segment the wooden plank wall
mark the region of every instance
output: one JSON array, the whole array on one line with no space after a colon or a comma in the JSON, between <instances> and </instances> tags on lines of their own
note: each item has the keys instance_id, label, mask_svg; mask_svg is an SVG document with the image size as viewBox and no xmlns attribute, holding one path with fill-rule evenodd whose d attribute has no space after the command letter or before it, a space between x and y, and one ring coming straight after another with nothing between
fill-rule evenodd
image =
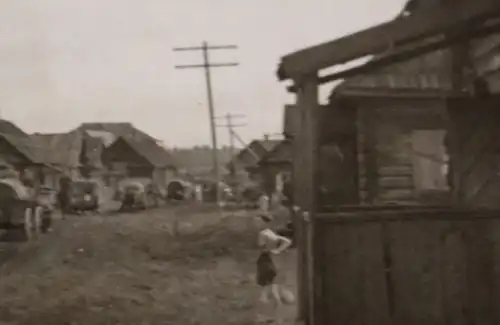
<instances>
[{"instance_id":1,"label":"wooden plank wall","mask_svg":"<svg viewBox=\"0 0 500 325\"><path fill-rule=\"evenodd\" d=\"M366 203L396 202L410 202L415 201L415 186L413 168L412 139L412 130L446 129L446 102L438 99L431 101L419 100L392 101L388 99L375 104L371 102L369 106L363 104L359 106L357 135L358 141L358 164L360 172L359 183L361 202Z\"/></svg>"},{"instance_id":2,"label":"wooden plank wall","mask_svg":"<svg viewBox=\"0 0 500 325\"><path fill-rule=\"evenodd\" d=\"M491 92L496 93L500 93L500 35L496 34L485 38L473 41L471 43L470 53L472 58L473 66L475 70L475 75L483 77Z\"/></svg>"},{"instance_id":3,"label":"wooden plank wall","mask_svg":"<svg viewBox=\"0 0 500 325\"><path fill-rule=\"evenodd\" d=\"M325 261L322 272L324 286L322 291L323 299L321 303L324 322L314 325L379 325L399 325L500 324L500 309L496 307L500 293L500 213L484 213L483 217L478 213L458 213L443 210L432 212L417 212L413 214L405 214L383 211L366 218L359 211L350 216L321 215L323 251L315 253Z\"/></svg>"},{"instance_id":4,"label":"wooden plank wall","mask_svg":"<svg viewBox=\"0 0 500 325\"><path fill-rule=\"evenodd\" d=\"M450 127L448 137L448 149L452 165L450 169L454 190L454 196L459 203L466 205L496 207L500 207L500 103L497 98L472 99L468 101L449 101Z\"/></svg>"},{"instance_id":5,"label":"wooden plank wall","mask_svg":"<svg viewBox=\"0 0 500 325\"><path fill-rule=\"evenodd\" d=\"M452 164L452 171L451 176L455 186L455 198L458 202L467 205L496 207L500 205L500 115L500 102L499 98L500 88L500 35L496 34L491 36L471 42L469 52L474 70L473 74L463 74L469 81L476 76L481 78L492 95L491 97L477 89L477 98L466 101L456 101L450 100L448 105L450 117L449 148Z\"/></svg>"},{"instance_id":6,"label":"wooden plank wall","mask_svg":"<svg viewBox=\"0 0 500 325\"><path fill-rule=\"evenodd\" d=\"M336 205L355 204L359 203L358 184L356 126L357 113L355 108L344 105L340 102L329 106L322 106L320 113L321 115L319 129L319 151L318 164L320 195L319 205Z\"/></svg>"}]
</instances>

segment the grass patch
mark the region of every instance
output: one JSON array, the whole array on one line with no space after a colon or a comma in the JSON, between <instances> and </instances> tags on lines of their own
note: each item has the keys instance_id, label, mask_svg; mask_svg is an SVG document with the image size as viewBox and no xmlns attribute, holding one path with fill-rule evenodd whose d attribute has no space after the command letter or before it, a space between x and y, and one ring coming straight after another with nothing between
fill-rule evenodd
<instances>
[{"instance_id":1,"label":"grass patch","mask_svg":"<svg viewBox=\"0 0 500 325\"><path fill-rule=\"evenodd\" d=\"M255 301L259 291L254 281L255 261L257 254L255 243L256 231L248 217L215 213L205 211L190 213L185 209L180 213L175 208L168 210L161 209L138 214L113 216L74 218L62 222L53 233L35 244L29 244L18 258L11 261L0 270L0 295L2 299L0 306L0 319L9 324L36 325L95 324L159 324L253 324L255 319ZM178 233L173 234L171 230L174 223L180 224Z\"/></svg>"}]
</instances>

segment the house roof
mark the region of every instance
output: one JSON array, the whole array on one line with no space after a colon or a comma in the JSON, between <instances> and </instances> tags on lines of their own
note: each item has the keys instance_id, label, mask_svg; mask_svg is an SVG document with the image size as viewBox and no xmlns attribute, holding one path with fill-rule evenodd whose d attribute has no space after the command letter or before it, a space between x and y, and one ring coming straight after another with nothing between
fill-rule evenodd
<instances>
[{"instance_id":1,"label":"house roof","mask_svg":"<svg viewBox=\"0 0 500 325\"><path fill-rule=\"evenodd\" d=\"M242 165L246 168L256 166L262 158L269 152L275 148L282 140L268 139L257 139L252 141L244 148L239 151L234 158L230 160L226 165L228 169L235 163ZM244 155L246 153L250 153L248 156Z\"/></svg>"},{"instance_id":2,"label":"house roof","mask_svg":"<svg viewBox=\"0 0 500 325\"><path fill-rule=\"evenodd\" d=\"M270 151L259 161L259 165L279 163L291 163L293 159L293 142L289 139L284 139L286 140L281 140L279 144L277 145Z\"/></svg>"},{"instance_id":3,"label":"house roof","mask_svg":"<svg viewBox=\"0 0 500 325\"><path fill-rule=\"evenodd\" d=\"M77 167L81 166L81 159L82 150L85 150L85 156L89 165L95 168L101 168L102 164L100 156L104 146L104 144L101 138L92 137L79 130L74 130L67 133L45 134L35 134L31 136L37 140L42 144L45 149L43 151L45 155L44 159L47 163L70 167Z\"/></svg>"},{"instance_id":4,"label":"house roof","mask_svg":"<svg viewBox=\"0 0 500 325\"><path fill-rule=\"evenodd\" d=\"M106 147L110 146L116 139L117 137L116 135L108 131L92 130L85 130L84 132L90 137L100 139L101 143Z\"/></svg>"},{"instance_id":5,"label":"house roof","mask_svg":"<svg viewBox=\"0 0 500 325\"><path fill-rule=\"evenodd\" d=\"M34 139L44 148L43 153L43 159L48 163L73 167L80 167L80 156L83 148L85 151L85 156L88 160L89 165L96 168L102 167L100 156L104 147L111 145L118 137L132 138L138 141L142 141L140 146L144 146L146 148L141 150L145 152L152 152L150 142L155 141L151 136L137 129L130 123L83 123L78 128L66 133L44 134L35 134L31 136ZM150 154L151 156L158 157L159 155ZM155 162L158 163L157 157ZM148 160L154 158L150 157Z\"/></svg>"},{"instance_id":6,"label":"house roof","mask_svg":"<svg viewBox=\"0 0 500 325\"><path fill-rule=\"evenodd\" d=\"M0 133L14 136L23 137L29 137L27 133L26 133L16 125L10 121L2 119L0 119Z\"/></svg>"},{"instance_id":7,"label":"house roof","mask_svg":"<svg viewBox=\"0 0 500 325\"><path fill-rule=\"evenodd\" d=\"M82 136L81 132L76 131L72 131L67 133L43 134L37 133L31 136L36 139L45 147L44 155L45 155L44 159L47 163L72 167L77 167L80 165L79 161L82 144Z\"/></svg>"},{"instance_id":8,"label":"house roof","mask_svg":"<svg viewBox=\"0 0 500 325\"><path fill-rule=\"evenodd\" d=\"M453 88L451 69L452 54L449 48L441 48L418 56L408 57L404 60L396 60L395 63L385 65L378 69L373 69L366 73L353 74L332 90L330 100L336 97L351 96L385 96L389 95L396 96L440 97L458 94ZM402 50L416 48L421 45L430 44L440 38L425 38L409 46L394 46L384 53L378 54L364 65L385 61L389 62L392 56L398 56ZM415 16L429 8L425 6L426 2L410 0L403 11L404 15ZM462 89L464 95L473 89ZM394 21L402 19L400 14ZM468 83L467 87L473 87L472 83ZM493 43L498 44L498 41Z\"/></svg>"},{"instance_id":9,"label":"house roof","mask_svg":"<svg viewBox=\"0 0 500 325\"><path fill-rule=\"evenodd\" d=\"M282 58L278 71L278 78L282 80L304 76L332 66L370 55L381 53L392 47L404 45L443 33L473 22L483 22L500 14L500 2L496 0L478 0L474 1L464 0L457 0L453 2L453 7L447 3L430 5L418 11L413 15L390 21L339 39L304 49L288 55Z\"/></svg>"},{"instance_id":10,"label":"house roof","mask_svg":"<svg viewBox=\"0 0 500 325\"><path fill-rule=\"evenodd\" d=\"M43 144L37 141L37 140L26 133L12 122L7 120L0 119L0 137L2 137L15 148L24 156L30 161L34 163L46 163L45 157L45 153L46 149Z\"/></svg>"},{"instance_id":11,"label":"house roof","mask_svg":"<svg viewBox=\"0 0 500 325\"><path fill-rule=\"evenodd\" d=\"M15 148L25 157L30 161L34 163L47 163L44 159L45 153L45 149L34 140L29 137L21 137L13 135L8 134L0 133L0 137L3 138Z\"/></svg>"},{"instance_id":12,"label":"house roof","mask_svg":"<svg viewBox=\"0 0 500 325\"><path fill-rule=\"evenodd\" d=\"M391 65L381 70L376 71L351 77L345 80L332 90L330 99L337 96L361 96L365 95L374 96L381 94L393 93L400 96L404 94L413 95L417 92L419 96L432 95L441 94L439 95L451 94L452 90L452 84L449 66L450 52L446 50L440 50L435 52L404 62ZM377 57L382 57L392 54L389 52Z\"/></svg>"},{"instance_id":13,"label":"house roof","mask_svg":"<svg viewBox=\"0 0 500 325\"><path fill-rule=\"evenodd\" d=\"M262 140L254 140L260 145L267 151L270 151L274 149L277 145L281 143L282 140L269 139L266 139Z\"/></svg>"},{"instance_id":14,"label":"house roof","mask_svg":"<svg viewBox=\"0 0 500 325\"><path fill-rule=\"evenodd\" d=\"M107 123L82 123L76 130L86 131L89 135L94 136L100 136L105 137L111 134L117 137L147 138L149 139L158 140L144 132L136 128L132 123L126 122L109 122Z\"/></svg>"},{"instance_id":15,"label":"house roof","mask_svg":"<svg viewBox=\"0 0 500 325\"><path fill-rule=\"evenodd\" d=\"M173 155L169 152L161 145L151 137L147 138L134 138L126 136L121 136L114 142L116 143L119 141L123 141L127 144L136 152L154 166L157 167L177 167L177 163Z\"/></svg>"}]
</instances>

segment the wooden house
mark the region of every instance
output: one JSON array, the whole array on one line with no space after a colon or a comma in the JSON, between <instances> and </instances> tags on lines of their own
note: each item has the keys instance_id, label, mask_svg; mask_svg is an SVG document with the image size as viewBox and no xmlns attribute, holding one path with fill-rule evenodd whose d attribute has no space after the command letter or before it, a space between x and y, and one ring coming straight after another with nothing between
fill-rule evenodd
<instances>
[{"instance_id":1,"label":"wooden house","mask_svg":"<svg viewBox=\"0 0 500 325\"><path fill-rule=\"evenodd\" d=\"M44 134L37 133L31 136L37 140L39 144L43 146L46 154L45 161L63 172L64 174L72 179L85 178L99 178L103 168L100 155L104 146L102 142L97 139L91 138L84 133L78 130L74 130L66 133ZM58 183L58 180L52 180L51 183Z\"/></svg>"},{"instance_id":2,"label":"wooden house","mask_svg":"<svg viewBox=\"0 0 500 325\"><path fill-rule=\"evenodd\" d=\"M10 121L0 120L0 155L3 167L12 171L11 175L15 174L20 178L29 178L34 182L34 186L44 185L51 186L62 175L62 171L50 164L49 158L50 152L45 146L34 138L23 131Z\"/></svg>"},{"instance_id":3,"label":"wooden house","mask_svg":"<svg viewBox=\"0 0 500 325\"><path fill-rule=\"evenodd\" d=\"M177 165L172 155L163 147L151 138L140 137L119 136L112 144L103 150L102 156L102 160L108 171L113 172L122 177L143 178L149 178L155 183L165 188L169 181L176 177L177 173Z\"/></svg>"},{"instance_id":4,"label":"wooden house","mask_svg":"<svg viewBox=\"0 0 500 325\"><path fill-rule=\"evenodd\" d=\"M324 117L319 120L322 140L320 146L322 185L324 191L322 200L330 201L329 194L338 197L338 191L346 193L342 187L338 187L338 179L347 173L333 174L329 165L338 161L348 166L357 166L357 176L352 187L357 187L358 197L360 203L387 202L417 202L429 199L431 192L442 198L442 192L448 190L446 183L446 172L447 156L444 143L444 136L447 123L446 102L443 98L455 97L452 93L450 70L446 62L450 60L449 51L440 50L423 56L370 73L348 78L332 91L329 103L322 112ZM332 128L331 121L337 119L336 127ZM338 149L341 156L330 154ZM350 152L357 152L357 156L349 156ZM370 148L372 143L375 147L375 153ZM355 122L351 129L347 126Z\"/></svg>"},{"instance_id":5,"label":"wooden house","mask_svg":"<svg viewBox=\"0 0 500 325\"><path fill-rule=\"evenodd\" d=\"M240 175L240 181L245 183L245 180L250 180L259 181L261 176L259 168L259 162L263 157L277 146L280 142L280 140L276 140L266 137L263 139L257 139L252 141L244 148L239 151L236 156L232 158L230 162L225 165L228 170L234 170L235 175Z\"/></svg>"},{"instance_id":6,"label":"wooden house","mask_svg":"<svg viewBox=\"0 0 500 325\"><path fill-rule=\"evenodd\" d=\"M396 19L346 37L302 50L284 57L277 72L281 80L291 79L294 83L289 89L296 93L295 120L301 122L293 138L294 151L293 174L296 203L301 211L296 220L299 249L299 317L309 325L332 324L448 324L473 323L496 324L500 319L500 315L492 302L500 293L496 271L500 261L497 255L499 218L500 187L498 151L500 126L498 61L500 40L500 2L492 0L465 1L413 0ZM444 83L425 82L440 86L422 98L422 86L416 92L401 89L395 94L380 99L370 88L380 84L380 74L392 87L401 85L393 71L399 63L437 55L446 56L436 66L434 72L448 80ZM448 186L449 200L442 200L438 206L419 202L395 187L408 187L408 163L413 170L412 193ZM355 77L336 89L327 108L318 105L318 85L350 77ZM327 75L319 73L324 69L371 54L376 56L364 65ZM436 182L439 172L427 159L442 165L443 141L447 157L447 184ZM394 199L411 198L414 202L396 205L381 204ZM429 152L418 152L429 144L433 146ZM422 121L430 122L433 127L424 126ZM424 158L416 162L411 156ZM418 68L419 75L426 69ZM393 153L406 153L398 157Z\"/></svg>"},{"instance_id":7,"label":"wooden house","mask_svg":"<svg viewBox=\"0 0 500 325\"><path fill-rule=\"evenodd\" d=\"M153 178L160 184L164 184L171 176L173 172L172 168L162 165L161 157L168 154L158 141L146 133L140 130L130 123L124 122L111 122L107 123L83 123L78 127L68 133L45 135L37 135L54 150L59 149L59 153L54 158L54 163L63 166L68 170L72 178L82 177L100 179L107 185L113 187L118 181L131 173L133 175L146 174L148 178ZM146 155L150 161L145 163L145 169L151 168L151 164L155 165L154 173L147 171L140 171L142 165L136 168L130 165L135 163L139 151L140 155ZM131 158L124 154L115 154L118 145L122 147L123 141L127 142L123 149L132 154ZM173 161L169 155L169 164Z\"/></svg>"}]
</instances>

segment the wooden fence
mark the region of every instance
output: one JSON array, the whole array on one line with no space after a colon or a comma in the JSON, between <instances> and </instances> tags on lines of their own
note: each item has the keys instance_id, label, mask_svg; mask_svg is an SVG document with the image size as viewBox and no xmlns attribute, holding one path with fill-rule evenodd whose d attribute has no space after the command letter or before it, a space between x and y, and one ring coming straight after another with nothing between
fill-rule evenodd
<instances>
[{"instance_id":1,"label":"wooden fence","mask_svg":"<svg viewBox=\"0 0 500 325\"><path fill-rule=\"evenodd\" d=\"M335 212L318 214L310 220L304 220L299 236L303 244L301 281L304 285L305 304L310 324L319 325L397 325L500 324L500 308L496 305L500 298L500 211L488 210L474 210L432 207L355 207Z\"/></svg>"}]
</instances>

